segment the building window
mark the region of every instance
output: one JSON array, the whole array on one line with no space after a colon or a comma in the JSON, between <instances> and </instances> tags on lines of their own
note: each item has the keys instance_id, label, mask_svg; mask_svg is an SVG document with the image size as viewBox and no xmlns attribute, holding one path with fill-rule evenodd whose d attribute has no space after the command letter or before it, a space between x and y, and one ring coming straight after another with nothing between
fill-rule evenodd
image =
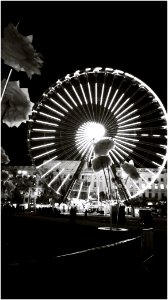
<instances>
[{"instance_id":1,"label":"building window","mask_svg":"<svg viewBox=\"0 0 168 300\"><path fill-rule=\"evenodd\" d=\"M130 196L133 196L133 192L129 193L132 195Z\"/></svg>"},{"instance_id":2,"label":"building window","mask_svg":"<svg viewBox=\"0 0 168 300\"><path fill-rule=\"evenodd\" d=\"M161 197L164 198L165 196L164 192L163 194L162 192Z\"/></svg>"},{"instance_id":3,"label":"building window","mask_svg":"<svg viewBox=\"0 0 168 300\"><path fill-rule=\"evenodd\" d=\"M158 184L155 184L155 189L158 189Z\"/></svg>"},{"instance_id":4,"label":"building window","mask_svg":"<svg viewBox=\"0 0 168 300\"><path fill-rule=\"evenodd\" d=\"M148 181L151 181L151 178L148 178Z\"/></svg>"},{"instance_id":5,"label":"building window","mask_svg":"<svg viewBox=\"0 0 168 300\"><path fill-rule=\"evenodd\" d=\"M163 189L164 189L164 184L160 184L160 188Z\"/></svg>"},{"instance_id":6,"label":"building window","mask_svg":"<svg viewBox=\"0 0 168 300\"><path fill-rule=\"evenodd\" d=\"M155 193L155 198L158 199L158 193Z\"/></svg>"},{"instance_id":7,"label":"building window","mask_svg":"<svg viewBox=\"0 0 168 300\"><path fill-rule=\"evenodd\" d=\"M96 182L94 182L94 187L96 187Z\"/></svg>"},{"instance_id":8,"label":"building window","mask_svg":"<svg viewBox=\"0 0 168 300\"><path fill-rule=\"evenodd\" d=\"M161 182L164 182L164 178L161 178Z\"/></svg>"},{"instance_id":9,"label":"building window","mask_svg":"<svg viewBox=\"0 0 168 300\"><path fill-rule=\"evenodd\" d=\"M152 198L152 193L149 193L149 198Z\"/></svg>"},{"instance_id":10,"label":"building window","mask_svg":"<svg viewBox=\"0 0 168 300\"><path fill-rule=\"evenodd\" d=\"M142 189L146 188L145 187L145 183L142 183Z\"/></svg>"},{"instance_id":11,"label":"building window","mask_svg":"<svg viewBox=\"0 0 168 300\"><path fill-rule=\"evenodd\" d=\"M84 179L84 175L82 175L82 179Z\"/></svg>"}]
</instances>

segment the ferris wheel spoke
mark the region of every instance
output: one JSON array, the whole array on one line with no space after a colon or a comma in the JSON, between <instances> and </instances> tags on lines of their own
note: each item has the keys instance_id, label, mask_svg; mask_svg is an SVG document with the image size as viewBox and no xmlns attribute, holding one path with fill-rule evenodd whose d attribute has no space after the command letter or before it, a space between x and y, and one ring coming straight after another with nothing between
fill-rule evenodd
<instances>
[{"instance_id":1,"label":"ferris wheel spoke","mask_svg":"<svg viewBox=\"0 0 168 300\"><path fill-rule=\"evenodd\" d=\"M31 137L31 140L37 141L40 140L44 140L55 139L55 136L44 136L46 137L42 136L37 136L39 137Z\"/></svg>"},{"instance_id":2,"label":"ferris wheel spoke","mask_svg":"<svg viewBox=\"0 0 168 300\"><path fill-rule=\"evenodd\" d=\"M37 169L39 169L50 162L56 159L58 156L57 155L53 157L48 160L45 161L41 164L36 166Z\"/></svg>"},{"instance_id":3,"label":"ferris wheel spoke","mask_svg":"<svg viewBox=\"0 0 168 300\"><path fill-rule=\"evenodd\" d=\"M70 175L71 174L67 174L65 178L62 182L59 187L56 191L57 194L59 194L59 190L60 191L62 187L68 179Z\"/></svg>"},{"instance_id":4,"label":"ferris wheel spoke","mask_svg":"<svg viewBox=\"0 0 168 300\"><path fill-rule=\"evenodd\" d=\"M47 99L53 104L58 108L56 109L60 108L61 110L60 114L63 112L61 111L68 112L68 109L66 108L62 105L55 99L55 95L54 95L53 91L49 91L49 95L43 94L44 99L46 100ZM52 94L52 98L51 95L50 94Z\"/></svg>"},{"instance_id":5,"label":"ferris wheel spoke","mask_svg":"<svg viewBox=\"0 0 168 300\"><path fill-rule=\"evenodd\" d=\"M84 103L86 106L87 110L87 114L89 118L89 119L93 120L93 115L92 115L90 110L89 107L86 95L82 84L80 81L80 79L78 76L77 78L79 85L79 87L81 91L84 101Z\"/></svg>"},{"instance_id":6,"label":"ferris wheel spoke","mask_svg":"<svg viewBox=\"0 0 168 300\"><path fill-rule=\"evenodd\" d=\"M110 151L109 153L111 158L114 159L112 160L117 162L117 164L120 164L120 161L114 153L114 151Z\"/></svg>"},{"instance_id":7,"label":"ferris wheel spoke","mask_svg":"<svg viewBox=\"0 0 168 300\"><path fill-rule=\"evenodd\" d=\"M114 117L114 118L118 119L116 118L121 115L128 110L133 106L133 103L131 104L128 106L126 106L128 107L123 110L122 111L120 114L116 115L116 112L113 113ZM119 107L118 112L124 105L125 107L126 103L131 99L129 98L125 100L123 104ZM109 118L110 120L110 114L107 119L107 113L106 115L106 121L107 125L110 121Z\"/></svg>"},{"instance_id":8,"label":"ferris wheel spoke","mask_svg":"<svg viewBox=\"0 0 168 300\"><path fill-rule=\"evenodd\" d=\"M46 176L52 172L52 171L56 169L56 166L57 168L60 164L60 162L57 162L56 164L44 173L43 174L41 177L42 178L46 177Z\"/></svg>"},{"instance_id":9,"label":"ferris wheel spoke","mask_svg":"<svg viewBox=\"0 0 168 300\"><path fill-rule=\"evenodd\" d=\"M44 107L48 110L53 112L57 115L64 117L64 114L61 112L55 109L48 105L44 104Z\"/></svg>"},{"instance_id":10,"label":"ferris wheel spoke","mask_svg":"<svg viewBox=\"0 0 168 300\"><path fill-rule=\"evenodd\" d=\"M34 123L44 124L44 125L52 127L56 127L60 126L56 123L47 122L39 119L33 120Z\"/></svg>"},{"instance_id":11,"label":"ferris wheel spoke","mask_svg":"<svg viewBox=\"0 0 168 300\"><path fill-rule=\"evenodd\" d=\"M122 117L118 118L118 116L116 116L118 122L119 121L120 121L135 113L137 113L137 111L139 110L135 109L134 110L130 112Z\"/></svg>"},{"instance_id":12,"label":"ferris wheel spoke","mask_svg":"<svg viewBox=\"0 0 168 300\"><path fill-rule=\"evenodd\" d=\"M59 173L55 176L53 178L48 184L49 187L54 183L64 170L65 169L61 169Z\"/></svg>"},{"instance_id":13,"label":"ferris wheel spoke","mask_svg":"<svg viewBox=\"0 0 168 300\"><path fill-rule=\"evenodd\" d=\"M42 157L46 156L51 153L56 152L56 149L52 149L52 150L45 152L42 153L38 155L34 156L33 155L33 160L36 160L41 158Z\"/></svg>"},{"instance_id":14,"label":"ferris wheel spoke","mask_svg":"<svg viewBox=\"0 0 168 300\"><path fill-rule=\"evenodd\" d=\"M53 143L44 144L32 147L31 146L31 150L36 150L40 148L42 148L46 147L44 148L52 146L56 143L55 142L51 142Z\"/></svg>"},{"instance_id":15,"label":"ferris wheel spoke","mask_svg":"<svg viewBox=\"0 0 168 300\"><path fill-rule=\"evenodd\" d=\"M89 95L90 100L90 104L91 108L94 121L96 120L94 111L93 106L93 101L91 89L90 84L88 80L88 75L87 78L87 84Z\"/></svg>"},{"instance_id":16,"label":"ferris wheel spoke","mask_svg":"<svg viewBox=\"0 0 168 300\"><path fill-rule=\"evenodd\" d=\"M132 154L132 156L136 156L139 160L141 157L142 161L150 163L149 164L149 165L153 164L151 165L159 167L162 166L156 162L152 160L147 157L147 153L146 151L146 156L143 155L136 151L136 148L135 150ZM144 155L144 152L143 153Z\"/></svg>"},{"instance_id":17,"label":"ferris wheel spoke","mask_svg":"<svg viewBox=\"0 0 168 300\"><path fill-rule=\"evenodd\" d=\"M77 98L80 103L82 109L87 119L91 116L88 115L88 113L84 107L81 99L76 90L74 85L71 84L72 87L75 94Z\"/></svg>"},{"instance_id":18,"label":"ferris wheel spoke","mask_svg":"<svg viewBox=\"0 0 168 300\"><path fill-rule=\"evenodd\" d=\"M83 87L81 83L80 84L80 88L82 92L83 96L85 100L85 103L87 108L88 118L93 121L94 121L93 114L92 116L91 112L89 108L89 105L86 104L88 104L87 100Z\"/></svg>"}]
</instances>

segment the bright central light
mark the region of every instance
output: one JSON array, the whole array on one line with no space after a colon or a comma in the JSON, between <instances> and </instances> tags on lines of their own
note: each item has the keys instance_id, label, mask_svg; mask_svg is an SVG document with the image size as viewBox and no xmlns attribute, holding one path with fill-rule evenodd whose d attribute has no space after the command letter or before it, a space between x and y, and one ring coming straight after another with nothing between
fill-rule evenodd
<instances>
[{"instance_id":1,"label":"bright central light","mask_svg":"<svg viewBox=\"0 0 168 300\"><path fill-rule=\"evenodd\" d=\"M93 122L86 122L78 129L77 134L77 135L81 135L87 139L87 140L92 141L94 140L94 142L99 140L103 137L105 133L105 129L103 125L99 123Z\"/></svg>"},{"instance_id":2,"label":"bright central light","mask_svg":"<svg viewBox=\"0 0 168 300\"><path fill-rule=\"evenodd\" d=\"M101 139L104 135L105 134L105 130L104 126L98 123L92 122L86 126L86 128L85 133L87 137L91 140L93 140L93 139L97 141L97 140Z\"/></svg>"},{"instance_id":3,"label":"bright central light","mask_svg":"<svg viewBox=\"0 0 168 300\"><path fill-rule=\"evenodd\" d=\"M79 151L79 152L83 153L90 150L93 144L94 143L98 141L104 136L106 131L103 125L99 123L93 122L87 122L78 128L78 129L76 133L75 140L77 148Z\"/></svg>"}]
</instances>

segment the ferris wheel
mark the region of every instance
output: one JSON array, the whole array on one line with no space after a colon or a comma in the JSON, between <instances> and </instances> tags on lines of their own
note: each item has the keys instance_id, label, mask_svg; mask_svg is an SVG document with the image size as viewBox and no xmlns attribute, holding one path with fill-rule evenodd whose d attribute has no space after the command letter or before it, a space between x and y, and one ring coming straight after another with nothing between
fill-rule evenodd
<instances>
[{"instance_id":1,"label":"ferris wheel","mask_svg":"<svg viewBox=\"0 0 168 300\"><path fill-rule=\"evenodd\" d=\"M109 137L113 139L115 146L109 153L113 169L118 170L123 162L133 161L135 167L144 171L150 172L152 181L148 182L141 174L140 179L144 185L139 184L130 178L131 183L136 187L135 192L131 195L124 179L121 178L122 183L125 187L129 197L133 198L142 193L152 185L163 170L167 160L167 118L166 111L160 99L149 86L139 79L132 75L123 71L106 68L97 67L92 69L90 68L67 75L63 78L52 85L48 90L44 92L38 103L34 105L31 117L29 121L28 137L29 149L33 162L48 185L52 188L65 168L65 161L70 165L73 161L79 163L76 168L81 172L80 162L85 160L90 161L94 154L94 149L93 144L103 137ZM57 184L57 192L69 179L71 174L67 174L62 182Z\"/></svg>"}]
</instances>

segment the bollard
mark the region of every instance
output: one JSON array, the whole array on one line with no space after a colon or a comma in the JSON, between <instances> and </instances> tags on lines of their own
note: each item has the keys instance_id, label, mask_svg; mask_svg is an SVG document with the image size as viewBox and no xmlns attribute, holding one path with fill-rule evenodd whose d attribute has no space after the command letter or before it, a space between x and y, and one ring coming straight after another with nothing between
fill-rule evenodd
<instances>
[{"instance_id":1,"label":"bollard","mask_svg":"<svg viewBox=\"0 0 168 300\"><path fill-rule=\"evenodd\" d=\"M141 240L142 257L145 259L153 255L154 250L153 245L153 228L145 228L147 229L143 229Z\"/></svg>"}]
</instances>

